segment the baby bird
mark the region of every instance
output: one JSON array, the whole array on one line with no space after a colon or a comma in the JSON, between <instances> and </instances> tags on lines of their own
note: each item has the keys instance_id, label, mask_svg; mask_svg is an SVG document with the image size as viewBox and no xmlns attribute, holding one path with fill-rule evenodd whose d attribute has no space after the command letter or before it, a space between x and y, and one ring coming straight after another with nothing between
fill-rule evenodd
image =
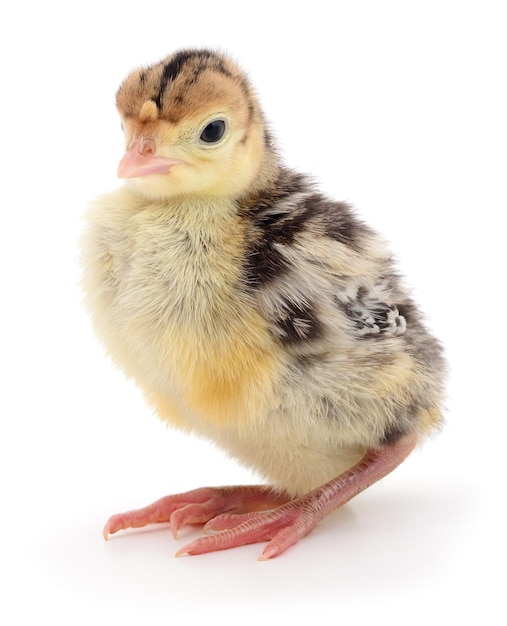
<instances>
[{"instance_id":1,"label":"baby bird","mask_svg":"<svg viewBox=\"0 0 507 626\"><path fill-rule=\"evenodd\" d=\"M315 528L319 520L400 465L421 439L440 426L445 366L440 345L425 329L419 312L400 281L383 239L358 219L348 205L325 198L308 178L283 166L249 80L228 56L208 50L181 50L151 66L135 70L122 83L115 97L124 132L126 151L118 166L118 176L126 181L123 187L99 198L88 207L82 245L83 283L86 303L97 334L111 357L138 386L161 419L210 439L269 481L269 486L210 487L166 497L146 507L111 517L104 528L105 537L122 529L169 521L174 538L184 524L204 524L204 531L214 531L183 547L177 554L194 555L267 540L261 559L275 558Z\"/></svg>"}]
</instances>

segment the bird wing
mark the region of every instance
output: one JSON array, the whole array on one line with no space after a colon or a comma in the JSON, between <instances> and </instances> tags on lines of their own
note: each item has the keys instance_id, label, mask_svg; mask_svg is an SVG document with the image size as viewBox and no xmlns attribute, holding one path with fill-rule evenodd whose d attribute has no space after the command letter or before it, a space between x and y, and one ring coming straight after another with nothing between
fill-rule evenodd
<instances>
[{"instance_id":1,"label":"bird wing","mask_svg":"<svg viewBox=\"0 0 507 626\"><path fill-rule=\"evenodd\" d=\"M406 321L403 311L405 301L409 307L408 298L399 284L399 279L393 269L392 258L381 238L358 219L347 204L332 201L315 191L312 182L300 174L284 170L271 193L258 198L245 208L252 225L244 275L246 283L257 299L262 313L270 323L273 333L285 344L296 344L339 333L342 338L395 337L403 335L406 329Z\"/></svg>"}]
</instances>

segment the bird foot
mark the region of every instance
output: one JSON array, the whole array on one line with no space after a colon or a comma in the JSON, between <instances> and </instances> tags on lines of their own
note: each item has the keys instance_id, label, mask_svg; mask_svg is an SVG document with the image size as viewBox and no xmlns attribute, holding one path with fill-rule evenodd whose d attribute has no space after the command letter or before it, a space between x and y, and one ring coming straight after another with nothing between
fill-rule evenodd
<instances>
[{"instance_id":1,"label":"bird foot","mask_svg":"<svg viewBox=\"0 0 507 626\"><path fill-rule=\"evenodd\" d=\"M139 528L150 524L166 522L170 522L172 535L176 539L180 528L188 524L205 524L220 514L248 513L254 511L270 509L288 501L290 497L276 492L268 486L252 485L253 486L215 487L201 488L180 494L164 497L145 507L112 516L107 522L103 531L104 539L108 539L109 535L128 528Z\"/></svg>"},{"instance_id":2,"label":"bird foot","mask_svg":"<svg viewBox=\"0 0 507 626\"><path fill-rule=\"evenodd\" d=\"M368 452L361 461L339 476L302 497L292 500L285 494L281 494L266 486L247 486L198 489L181 494L165 497L144 508L113 516L108 521L104 529L104 538L122 529L141 527L152 523L169 522L173 536L177 538L178 530L186 524L203 524L205 536L186 545L177 552L176 556L197 555L263 541L269 541L259 559L265 560L278 556L313 530L326 515L346 502L391 471L405 459L413 449L418 439L414 436L407 436L390 446Z\"/></svg>"},{"instance_id":3,"label":"bird foot","mask_svg":"<svg viewBox=\"0 0 507 626\"><path fill-rule=\"evenodd\" d=\"M269 541L258 560L266 560L277 556L294 544L314 529L319 520L308 505L311 498L307 497L294 500L267 511L238 514L220 514L206 523L203 529L205 536L194 541L183 547L177 552L175 556L196 555L264 541Z\"/></svg>"}]
</instances>

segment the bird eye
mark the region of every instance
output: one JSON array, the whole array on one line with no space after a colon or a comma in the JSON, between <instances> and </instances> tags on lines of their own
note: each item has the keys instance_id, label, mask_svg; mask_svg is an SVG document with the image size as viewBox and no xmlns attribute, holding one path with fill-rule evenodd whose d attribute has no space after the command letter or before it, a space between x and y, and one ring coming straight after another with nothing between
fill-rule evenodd
<instances>
[{"instance_id":1,"label":"bird eye","mask_svg":"<svg viewBox=\"0 0 507 626\"><path fill-rule=\"evenodd\" d=\"M200 136L200 140L205 143L215 143L219 141L223 137L225 133L226 127L225 121L221 119L217 119L207 124L202 131Z\"/></svg>"}]
</instances>

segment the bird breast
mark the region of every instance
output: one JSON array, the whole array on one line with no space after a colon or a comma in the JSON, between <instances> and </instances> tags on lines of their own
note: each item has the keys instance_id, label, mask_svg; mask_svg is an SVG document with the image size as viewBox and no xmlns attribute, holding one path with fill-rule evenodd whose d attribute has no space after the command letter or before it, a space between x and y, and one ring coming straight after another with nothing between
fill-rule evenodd
<instances>
[{"instance_id":1,"label":"bird breast","mask_svg":"<svg viewBox=\"0 0 507 626\"><path fill-rule=\"evenodd\" d=\"M85 292L94 295L94 300L88 303L98 333L108 347L112 357L140 386L162 417L192 426L192 421L205 420L221 423L258 413L276 378L277 349L265 323L239 287L244 249L244 225L232 215L233 207L176 203L160 205L148 204L124 187L98 200L88 211L89 229L83 246L85 254Z\"/></svg>"}]
</instances>

